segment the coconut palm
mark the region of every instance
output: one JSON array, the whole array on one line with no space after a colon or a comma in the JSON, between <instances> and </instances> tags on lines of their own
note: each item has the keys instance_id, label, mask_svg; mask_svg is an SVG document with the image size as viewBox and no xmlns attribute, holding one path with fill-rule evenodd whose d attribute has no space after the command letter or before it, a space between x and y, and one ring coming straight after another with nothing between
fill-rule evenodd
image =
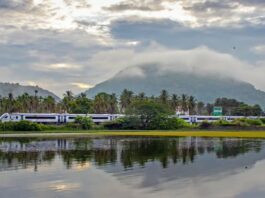
<instances>
[{"instance_id":1,"label":"coconut palm","mask_svg":"<svg viewBox=\"0 0 265 198\"><path fill-rule=\"evenodd\" d=\"M187 102L188 96L184 94L182 94L181 99L181 107L184 112L187 112L188 110L188 100Z\"/></svg>"},{"instance_id":2,"label":"coconut palm","mask_svg":"<svg viewBox=\"0 0 265 198\"><path fill-rule=\"evenodd\" d=\"M64 109L64 111L69 112L70 112L71 108L71 104L74 99L73 93L70 91L66 91L66 94L65 92L64 97L62 101L62 105Z\"/></svg>"},{"instance_id":3,"label":"coconut palm","mask_svg":"<svg viewBox=\"0 0 265 198\"><path fill-rule=\"evenodd\" d=\"M178 107L180 102L178 96L175 94L173 94L170 101L170 106L173 111L177 111L176 110Z\"/></svg>"},{"instance_id":4,"label":"coconut palm","mask_svg":"<svg viewBox=\"0 0 265 198\"><path fill-rule=\"evenodd\" d=\"M189 96L191 97L188 97L188 101L187 105L188 103L188 108L190 115L194 115L195 113L196 102L194 97L193 96Z\"/></svg>"},{"instance_id":5,"label":"coconut palm","mask_svg":"<svg viewBox=\"0 0 265 198\"><path fill-rule=\"evenodd\" d=\"M168 104L169 96L168 92L166 90L162 90L160 95L159 98L160 102L163 104Z\"/></svg>"},{"instance_id":6,"label":"coconut palm","mask_svg":"<svg viewBox=\"0 0 265 198\"><path fill-rule=\"evenodd\" d=\"M125 111L132 102L133 98L133 92L126 89L124 89L120 97L120 102L121 112L125 112Z\"/></svg>"},{"instance_id":7,"label":"coconut palm","mask_svg":"<svg viewBox=\"0 0 265 198\"><path fill-rule=\"evenodd\" d=\"M95 113L107 113L109 109L109 105L110 99L109 94L105 93L102 92L102 93L97 94L95 97L94 101L94 105L93 105Z\"/></svg>"}]
</instances>

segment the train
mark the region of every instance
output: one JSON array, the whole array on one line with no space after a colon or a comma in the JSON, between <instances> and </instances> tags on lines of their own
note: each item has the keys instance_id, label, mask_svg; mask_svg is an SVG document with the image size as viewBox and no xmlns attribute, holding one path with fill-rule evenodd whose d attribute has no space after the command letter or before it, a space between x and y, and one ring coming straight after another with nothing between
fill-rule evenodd
<instances>
[{"instance_id":1,"label":"train","mask_svg":"<svg viewBox=\"0 0 265 198\"><path fill-rule=\"evenodd\" d=\"M256 119L265 118L264 116L215 116L197 115L180 115L176 117L178 117L182 119L186 122L192 124L204 122L204 121L213 122L217 121L222 120L226 121L231 122L234 120L243 118L252 119Z\"/></svg>"},{"instance_id":2,"label":"train","mask_svg":"<svg viewBox=\"0 0 265 198\"><path fill-rule=\"evenodd\" d=\"M49 124L60 124L74 122L77 116L85 117L91 117L94 123L98 124L106 122L112 121L125 116L124 114L69 114L65 113L61 114L53 113L6 113L1 116L0 117L0 122L16 122L20 121L25 120L38 123ZM265 118L265 117L251 116L246 117L244 116L216 116L194 115L176 115L172 117L177 117L184 120L186 122L191 124L196 123L200 123L204 121L212 122L216 121L221 120L229 121L230 122L236 119L244 118L253 119Z\"/></svg>"},{"instance_id":3,"label":"train","mask_svg":"<svg viewBox=\"0 0 265 198\"><path fill-rule=\"evenodd\" d=\"M85 117L91 117L92 121L95 123L101 123L115 120L115 119L125 116L121 114L69 114L65 113L61 114L53 113L14 113L8 114L10 113L6 113L1 116L0 117L0 121L3 122L18 122L24 120L38 123L49 124L61 124L74 122L75 120L78 116Z\"/></svg>"}]
</instances>

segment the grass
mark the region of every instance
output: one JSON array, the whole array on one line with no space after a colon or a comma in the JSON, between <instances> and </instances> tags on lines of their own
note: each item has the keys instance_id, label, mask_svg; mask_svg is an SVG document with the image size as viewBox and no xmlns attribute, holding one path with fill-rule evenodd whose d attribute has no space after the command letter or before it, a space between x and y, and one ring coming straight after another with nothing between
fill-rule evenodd
<instances>
[{"instance_id":1,"label":"grass","mask_svg":"<svg viewBox=\"0 0 265 198\"><path fill-rule=\"evenodd\" d=\"M44 136L46 137L50 136L55 137L66 137L72 136L76 137L81 136L146 136L169 137L183 137L188 136L209 137L229 137L252 138L265 138L265 131L208 131L204 130L192 131L187 131L183 130L179 131L104 131L100 130L94 131L96 130L80 131L70 131L64 130L56 131L52 130L54 131L30 132L1 132L0 137L40 137Z\"/></svg>"}]
</instances>

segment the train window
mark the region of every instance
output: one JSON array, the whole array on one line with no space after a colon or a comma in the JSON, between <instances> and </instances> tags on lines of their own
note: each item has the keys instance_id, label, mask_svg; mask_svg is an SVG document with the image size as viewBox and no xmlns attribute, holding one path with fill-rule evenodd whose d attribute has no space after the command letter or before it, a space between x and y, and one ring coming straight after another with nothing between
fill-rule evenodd
<instances>
[{"instance_id":1,"label":"train window","mask_svg":"<svg viewBox=\"0 0 265 198\"><path fill-rule=\"evenodd\" d=\"M219 120L219 118L209 118L209 120Z\"/></svg>"},{"instance_id":2,"label":"train window","mask_svg":"<svg viewBox=\"0 0 265 198\"><path fill-rule=\"evenodd\" d=\"M180 118L184 120L189 120L189 118Z\"/></svg>"},{"instance_id":3,"label":"train window","mask_svg":"<svg viewBox=\"0 0 265 198\"><path fill-rule=\"evenodd\" d=\"M56 119L56 117L54 116L25 116L25 119Z\"/></svg>"},{"instance_id":4,"label":"train window","mask_svg":"<svg viewBox=\"0 0 265 198\"><path fill-rule=\"evenodd\" d=\"M207 120L207 118L197 118L197 120Z\"/></svg>"},{"instance_id":5,"label":"train window","mask_svg":"<svg viewBox=\"0 0 265 198\"><path fill-rule=\"evenodd\" d=\"M67 118L69 119L75 119L76 117L71 116L69 117Z\"/></svg>"},{"instance_id":6,"label":"train window","mask_svg":"<svg viewBox=\"0 0 265 198\"><path fill-rule=\"evenodd\" d=\"M100 120L109 119L108 117L92 117L92 119L96 120Z\"/></svg>"}]
</instances>

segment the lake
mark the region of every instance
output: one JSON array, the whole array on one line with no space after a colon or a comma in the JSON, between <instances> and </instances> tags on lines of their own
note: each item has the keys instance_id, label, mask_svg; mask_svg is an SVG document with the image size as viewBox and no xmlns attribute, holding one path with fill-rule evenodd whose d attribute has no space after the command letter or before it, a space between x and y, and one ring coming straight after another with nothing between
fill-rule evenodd
<instances>
[{"instance_id":1,"label":"lake","mask_svg":"<svg viewBox=\"0 0 265 198\"><path fill-rule=\"evenodd\" d=\"M84 138L0 138L0 198L49 198L62 197L70 198L75 197L104 198L166 198L177 197L192 198L196 197L223 198L230 198L265 197L265 139L217 138L185 137L181 138L131 137L88 137Z\"/></svg>"}]
</instances>

